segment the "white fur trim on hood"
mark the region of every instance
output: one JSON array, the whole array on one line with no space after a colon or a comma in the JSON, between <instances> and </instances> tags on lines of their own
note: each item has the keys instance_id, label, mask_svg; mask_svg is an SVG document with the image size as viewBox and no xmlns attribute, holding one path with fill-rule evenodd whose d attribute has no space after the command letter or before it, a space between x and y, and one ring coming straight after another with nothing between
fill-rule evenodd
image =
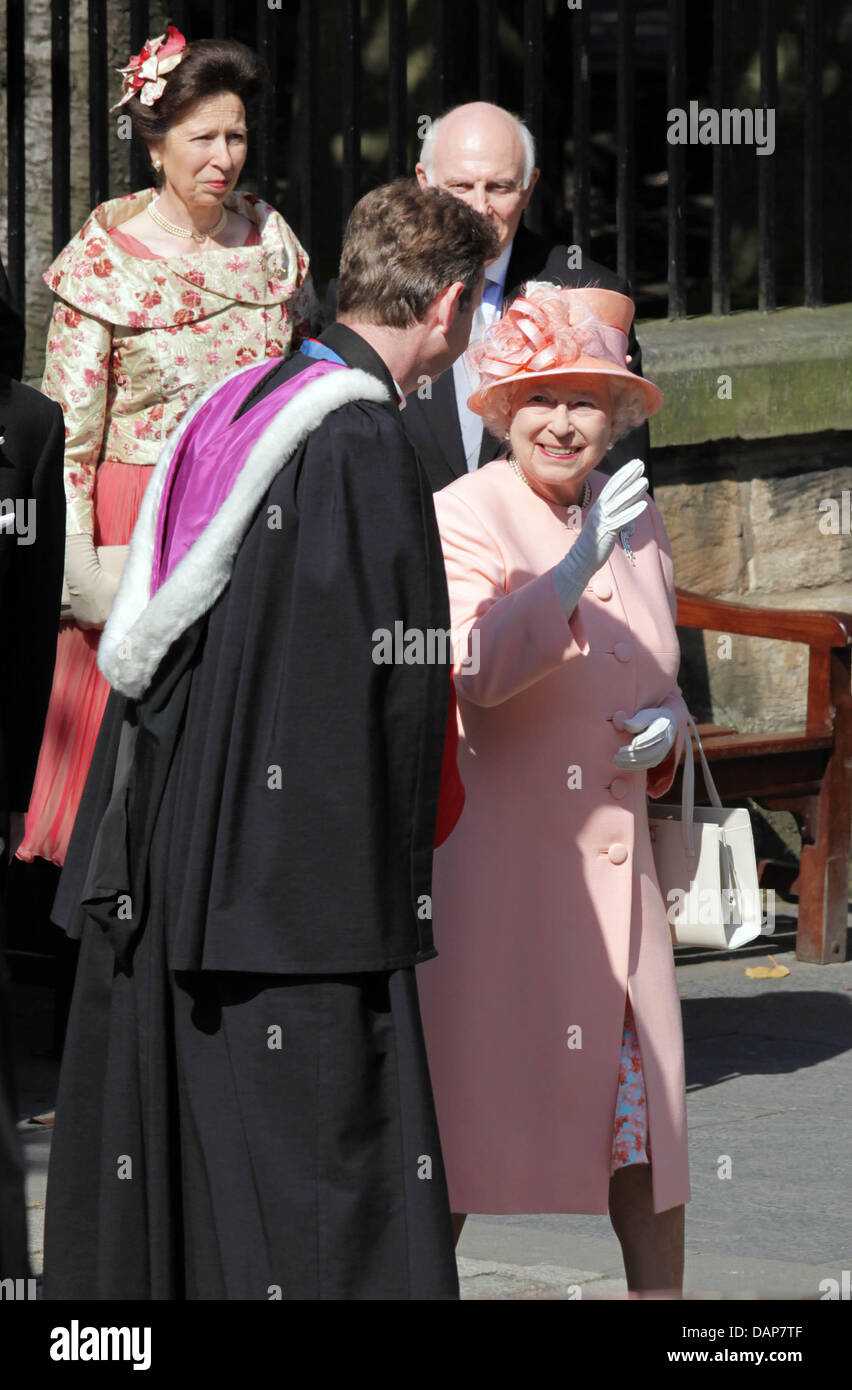
<instances>
[{"instance_id":1,"label":"white fur trim on hood","mask_svg":"<svg viewBox=\"0 0 852 1390\"><path fill-rule=\"evenodd\" d=\"M225 501L154 595L150 596L159 505L169 468L179 441L199 410L225 383L220 380L195 403L160 455L142 501L122 578L99 644L98 667L114 689L133 699L141 698L171 644L214 604L230 580L236 554L256 511L277 473L328 414L345 404L361 400L384 402L390 398L381 381L359 368L330 373L306 385L282 407L255 442ZM251 367L232 374L226 380L250 371Z\"/></svg>"}]
</instances>

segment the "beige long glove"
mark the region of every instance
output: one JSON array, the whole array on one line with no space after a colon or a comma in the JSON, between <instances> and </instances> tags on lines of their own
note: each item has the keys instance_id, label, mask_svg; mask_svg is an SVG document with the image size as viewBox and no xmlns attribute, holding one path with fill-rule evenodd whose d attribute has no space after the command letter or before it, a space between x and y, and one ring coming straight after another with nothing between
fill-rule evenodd
<instances>
[{"instance_id":1,"label":"beige long glove","mask_svg":"<svg viewBox=\"0 0 852 1390\"><path fill-rule=\"evenodd\" d=\"M110 564L108 568L101 564L91 533L79 533L66 536L65 551L65 575L71 603L71 614L82 628L101 628L105 623L118 587L122 568L129 546L105 547L110 555Z\"/></svg>"}]
</instances>

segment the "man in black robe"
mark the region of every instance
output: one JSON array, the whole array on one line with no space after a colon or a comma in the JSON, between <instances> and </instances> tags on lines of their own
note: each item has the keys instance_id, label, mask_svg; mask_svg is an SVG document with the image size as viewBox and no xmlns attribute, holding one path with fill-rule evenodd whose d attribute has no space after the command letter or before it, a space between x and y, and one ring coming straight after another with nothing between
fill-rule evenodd
<instances>
[{"instance_id":1,"label":"man in black robe","mask_svg":"<svg viewBox=\"0 0 852 1390\"><path fill-rule=\"evenodd\" d=\"M417 1005L414 965L431 957L431 861L448 706L450 659L389 664L376 660L377 634L449 629L449 610L439 538L427 482L399 423L402 395L424 373L437 377L465 347L494 235L484 219L444 193L403 180L362 198L350 218L341 261L341 322L269 370L255 367L209 394L165 449L146 492L122 581L99 648L99 664L113 685L54 908L54 920L83 941L57 1105L46 1218L46 1298L438 1299L458 1297L448 1201ZM214 491L220 499L200 530L194 510Z\"/></svg>"},{"instance_id":2,"label":"man in black robe","mask_svg":"<svg viewBox=\"0 0 852 1390\"><path fill-rule=\"evenodd\" d=\"M27 1237L22 1155L17 1136L9 993L3 949L5 934L5 903L8 859L23 836L23 820L32 790L54 670L62 584L65 503L63 483L64 428L61 408L20 381L24 346L24 323L11 304L5 273L0 262L0 639L3 645L0 660L0 1280L28 1276Z\"/></svg>"}]
</instances>

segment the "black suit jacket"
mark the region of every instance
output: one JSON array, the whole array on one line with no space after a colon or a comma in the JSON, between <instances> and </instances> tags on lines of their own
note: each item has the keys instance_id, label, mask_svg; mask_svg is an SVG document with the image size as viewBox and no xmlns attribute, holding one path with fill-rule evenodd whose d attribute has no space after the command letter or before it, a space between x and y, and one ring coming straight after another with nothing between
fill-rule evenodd
<instances>
[{"instance_id":1,"label":"black suit jacket","mask_svg":"<svg viewBox=\"0 0 852 1390\"><path fill-rule=\"evenodd\" d=\"M64 426L61 407L37 391L0 372L0 488L0 500L6 512L19 502L23 524L34 523L30 538L5 528L0 531L0 740L0 821L9 810L26 811L29 802L53 677L60 609L64 555L65 503L63 480Z\"/></svg>"},{"instance_id":2,"label":"black suit jacket","mask_svg":"<svg viewBox=\"0 0 852 1390\"><path fill-rule=\"evenodd\" d=\"M402 417L403 424L423 463L434 492L466 474L466 467L452 370L448 370L432 385L431 399L420 399L415 392L409 396ZM582 269L569 267L567 246L550 246L544 238L520 226L516 235L507 271L504 303L511 303L529 279L542 279L573 287L598 287L628 294L626 284L611 270L585 257ZM602 471L612 474L624 463L637 456L644 459L649 476L649 431L646 423L618 442L599 465ZM479 459L479 467L496 456L503 444L484 429ZM632 357L630 369L641 376L641 350L632 324L628 350Z\"/></svg>"}]
</instances>

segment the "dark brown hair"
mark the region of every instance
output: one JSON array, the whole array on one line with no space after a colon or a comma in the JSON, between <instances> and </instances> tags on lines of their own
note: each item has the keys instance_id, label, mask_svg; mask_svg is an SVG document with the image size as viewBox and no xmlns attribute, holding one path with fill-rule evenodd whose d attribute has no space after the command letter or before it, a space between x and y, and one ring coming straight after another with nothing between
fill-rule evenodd
<instances>
[{"instance_id":1,"label":"dark brown hair","mask_svg":"<svg viewBox=\"0 0 852 1390\"><path fill-rule=\"evenodd\" d=\"M201 100L224 93L233 93L243 101L249 122L255 113L255 106L269 77L267 68L251 49L239 42L230 40L202 39L187 45L180 64L165 76L165 88L159 99L151 106L144 105L136 95L121 108L130 115L134 135L145 143L161 141L171 126L182 120L194 104Z\"/></svg>"},{"instance_id":2,"label":"dark brown hair","mask_svg":"<svg viewBox=\"0 0 852 1390\"><path fill-rule=\"evenodd\" d=\"M421 188L415 179L400 179L367 193L354 207L346 227L339 274L338 311L377 325L404 328L422 321L429 305L449 285L460 281L466 287L459 306L466 309L486 263L497 255L498 235L487 219L456 197L434 187Z\"/></svg>"}]
</instances>

